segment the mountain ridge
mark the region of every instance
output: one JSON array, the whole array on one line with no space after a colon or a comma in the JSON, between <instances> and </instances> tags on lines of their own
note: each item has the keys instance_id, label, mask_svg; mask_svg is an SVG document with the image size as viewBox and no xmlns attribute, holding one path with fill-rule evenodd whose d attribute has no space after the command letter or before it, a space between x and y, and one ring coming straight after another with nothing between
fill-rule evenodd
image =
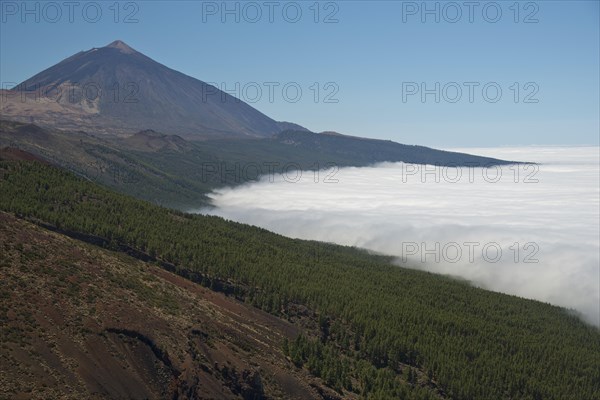
<instances>
[{"instance_id":1,"label":"mountain ridge","mask_svg":"<svg viewBox=\"0 0 600 400\"><path fill-rule=\"evenodd\" d=\"M293 169L310 170L326 168L333 165L340 167L361 167L383 162L399 162L445 166L477 166L486 167L509 164L513 162L396 143L390 141L289 130L264 139L247 139L225 138L199 141L189 140L181 136L146 129L124 137L100 135L79 130L65 131L11 121L0 120L0 147L11 147L26 151L86 178L113 188L118 191L149 201L182 210L196 209L209 204L208 193L217 188L255 181L261 174L280 173ZM242 172L247 165L261 166L261 170L253 174ZM264 163L271 163L273 170L265 167Z\"/></svg>"}]
</instances>

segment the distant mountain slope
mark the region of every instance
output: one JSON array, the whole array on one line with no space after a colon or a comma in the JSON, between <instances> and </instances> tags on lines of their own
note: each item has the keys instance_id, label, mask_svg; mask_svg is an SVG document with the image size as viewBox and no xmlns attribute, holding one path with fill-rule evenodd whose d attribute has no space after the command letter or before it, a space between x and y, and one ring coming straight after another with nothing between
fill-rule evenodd
<instances>
[{"instance_id":1,"label":"distant mountain slope","mask_svg":"<svg viewBox=\"0 0 600 400\"><path fill-rule=\"evenodd\" d=\"M332 157L347 160L348 165L364 165L379 162L399 162L445 166L474 166L481 167L510 164L518 162L454 152L444 151L422 146L401 144L390 140L382 140L349 136L333 132L325 132L318 134L310 132L288 130L280 133L275 136L276 141L296 148L309 150L316 153L328 154Z\"/></svg>"},{"instance_id":2,"label":"distant mountain slope","mask_svg":"<svg viewBox=\"0 0 600 400\"><path fill-rule=\"evenodd\" d=\"M166 150L181 151L189 149L190 145L182 137L175 135L167 135L156 132L152 130L143 130L123 140L123 143L130 147L139 151L164 151Z\"/></svg>"},{"instance_id":3,"label":"distant mountain slope","mask_svg":"<svg viewBox=\"0 0 600 400\"><path fill-rule=\"evenodd\" d=\"M508 164L508 161L459 153L447 152L420 146L409 146L388 141L365 139L341 135L321 134L299 131L289 131L264 139L228 139L197 141L188 141L177 135L170 135L150 130L141 131L124 138L94 135L79 131L71 132L41 128L35 125L0 120L0 148L5 147L21 150L121 192L155 203L184 210L194 209L207 204L206 194L218 187L236 185L255 180L262 175L297 169L308 170L327 168L333 166L364 166L386 161L394 162L399 161L418 164L486 166Z\"/></svg>"},{"instance_id":4,"label":"distant mountain slope","mask_svg":"<svg viewBox=\"0 0 600 400\"><path fill-rule=\"evenodd\" d=\"M17 148L5 147L0 149L0 161L36 161L46 163L46 161L39 157L35 155Z\"/></svg>"},{"instance_id":5,"label":"distant mountain slope","mask_svg":"<svg viewBox=\"0 0 600 400\"><path fill-rule=\"evenodd\" d=\"M4 91L0 103L0 111L4 118L10 117L17 120L68 129L83 129L97 132L118 133L133 133L147 128L192 137L239 136L267 137L295 125L275 121L242 101L206 83L169 68L136 51L121 41L115 41L107 46L80 52L41 72L23 82L11 91Z\"/></svg>"}]
</instances>

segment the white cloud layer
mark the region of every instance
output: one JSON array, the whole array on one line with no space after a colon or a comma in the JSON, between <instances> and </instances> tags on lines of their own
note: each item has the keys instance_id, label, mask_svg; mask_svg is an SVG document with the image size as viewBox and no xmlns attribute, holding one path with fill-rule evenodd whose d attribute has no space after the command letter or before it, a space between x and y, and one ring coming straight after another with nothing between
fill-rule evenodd
<instances>
[{"instance_id":1,"label":"white cloud layer","mask_svg":"<svg viewBox=\"0 0 600 400\"><path fill-rule=\"evenodd\" d=\"M577 310L589 322L600 326L600 160L598 147L527 147L517 148L467 149L468 153L541 163L536 167L515 166L499 169L446 169L390 163L364 168L342 168L331 178L338 183L324 183L327 172L321 172L316 180L314 173L304 173L299 182L291 183L294 173L287 180L279 176L271 183L268 176L256 183L218 190L211 195L215 209L200 211L259 226L290 237L319 240L361 247L396 256L398 264L439 273L460 276L488 289L543 301Z\"/></svg>"}]
</instances>

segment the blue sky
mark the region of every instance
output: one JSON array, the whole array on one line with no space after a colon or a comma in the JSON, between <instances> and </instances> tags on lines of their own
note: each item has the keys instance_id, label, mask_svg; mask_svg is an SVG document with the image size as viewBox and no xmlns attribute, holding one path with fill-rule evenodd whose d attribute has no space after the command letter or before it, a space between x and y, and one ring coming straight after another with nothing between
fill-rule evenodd
<instances>
[{"instance_id":1,"label":"blue sky","mask_svg":"<svg viewBox=\"0 0 600 400\"><path fill-rule=\"evenodd\" d=\"M343 133L440 147L548 144L553 145L599 144L600 7L598 1L473 2L467 7L464 2L348 1L329 2L299 1L269 2L144 1L118 2L75 2L71 14L64 2L2 1L0 33L0 80L5 87L21 81L79 51L103 46L118 38L157 61L196 78L224 87L274 119L297 122L314 131L333 130Z\"/></svg>"}]
</instances>

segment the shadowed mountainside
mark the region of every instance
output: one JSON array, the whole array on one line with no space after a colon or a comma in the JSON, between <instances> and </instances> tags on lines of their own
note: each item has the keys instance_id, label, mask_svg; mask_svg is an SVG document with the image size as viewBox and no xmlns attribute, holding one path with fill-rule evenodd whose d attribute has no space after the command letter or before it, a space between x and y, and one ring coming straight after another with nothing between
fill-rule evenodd
<instances>
[{"instance_id":1,"label":"shadowed mountainside","mask_svg":"<svg viewBox=\"0 0 600 400\"><path fill-rule=\"evenodd\" d=\"M485 157L442 151L420 146L410 146L382 140L365 139L341 135L319 134L300 131L286 131L269 138L252 140L244 139L189 141L177 135L171 135L149 130L142 131L124 138L90 134L82 131L65 132L17 122L0 120L0 147L9 147L28 152L39 158L72 171L81 176L142 199L180 209L196 208L207 204L206 194L216 188L229 185L236 185L256 180L262 175L292 171L296 169L309 170L349 166L364 166L386 161L455 166L459 165L480 166L502 165L510 162Z\"/></svg>"},{"instance_id":2,"label":"shadowed mountainside","mask_svg":"<svg viewBox=\"0 0 600 400\"><path fill-rule=\"evenodd\" d=\"M308 132L287 130L274 136L278 142L303 149L324 154L346 160L343 165L352 166L363 166L380 162L400 162L416 164L426 164L440 166L458 166L487 167L517 163L518 161L501 160L493 158L461 153L439 150L423 146L402 144L388 140L384 140L356 137L330 132L325 132L318 134Z\"/></svg>"}]
</instances>

